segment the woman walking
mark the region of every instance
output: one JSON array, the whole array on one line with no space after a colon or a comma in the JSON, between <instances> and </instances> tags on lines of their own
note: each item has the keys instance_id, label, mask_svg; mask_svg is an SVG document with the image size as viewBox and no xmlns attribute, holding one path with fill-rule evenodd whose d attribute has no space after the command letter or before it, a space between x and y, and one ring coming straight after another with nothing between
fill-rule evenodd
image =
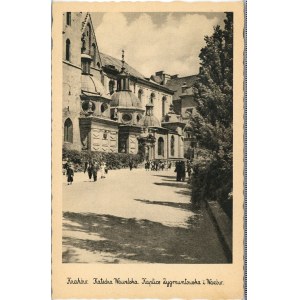
<instances>
[{"instance_id":1,"label":"woman walking","mask_svg":"<svg viewBox=\"0 0 300 300\"><path fill-rule=\"evenodd\" d=\"M74 172L71 165L70 164L67 166L67 170L66 172L68 185L71 185L73 182Z\"/></svg>"}]
</instances>

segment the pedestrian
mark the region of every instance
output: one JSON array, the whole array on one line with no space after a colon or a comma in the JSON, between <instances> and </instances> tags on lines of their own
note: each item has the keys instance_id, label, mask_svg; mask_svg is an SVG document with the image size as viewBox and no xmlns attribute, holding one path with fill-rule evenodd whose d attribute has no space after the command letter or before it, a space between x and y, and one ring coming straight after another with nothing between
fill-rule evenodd
<instances>
[{"instance_id":1,"label":"pedestrian","mask_svg":"<svg viewBox=\"0 0 300 300\"><path fill-rule=\"evenodd\" d=\"M100 165L100 169L101 179L105 178L105 166L103 162L101 162Z\"/></svg>"},{"instance_id":2,"label":"pedestrian","mask_svg":"<svg viewBox=\"0 0 300 300\"><path fill-rule=\"evenodd\" d=\"M99 166L97 162L96 161L93 165L92 173L93 175L93 179L95 183L97 180L97 173L99 169Z\"/></svg>"},{"instance_id":3,"label":"pedestrian","mask_svg":"<svg viewBox=\"0 0 300 300\"><path fill-rule=\"evenodd\" d=\"M186 171L185 162L183 161L181 161L180 165L181 163L181 169L180 167L181 173L181 177L180 175L181 179L180 177L181 181L183 181L184 183L186 175Z\"/></svg>"},{"instance_id":4,"label":"pedestrian","mask_svg":"<svg viewBox=\"0 0 300 300\"><path fill-rule=\"evenodd\" d=\"M68 185L71 185L73 183L74 171L71 165L72 164L68 164L67 169L67 173L66 171Z\"/></svg>"},{"instance_id":5,"label":"pedestrian","mask_svg":"<svg viewBox=\"0 0 300 300\"><path fill-rule=\"evenodd\" d=\"M182 173L181 168L182 166L180 162L178 161L176 161L175 168L174 172L176 172L176 181L181 181L181 177Z\"/></svg>"},{"instance_id":6,"label":"pedestrian","mask_svg":"<svg viewBox=\"0 0 300 300\"><path fill-rule=\"evenodd\" d=\"M88 166L88 162L87 161L85 162L84 173L87 171Z\"/></svg>"},{"instance_id":7,"label":"pedestrian","mask_svg":"<svg viewBox=\"0 0 300 300\"><path fill-rule=\"evenodd\" d=\"M91 180L93 175L93 166L92 162L89 162L87 169L89 180Z\"/></svg>"},{"instance_id":8,"label":"pedestrian","mask_svg":"<svg viewBox=\"0 0 300 300\"><path fill-rule=\"evenodd\" d=\"M105 174L108 174L108 168L105 162L104 163L104 168Z\"/></svg>"},{"instance_id":9,"label":"pedestrian","mask_svg":"<svg viewBox=\"0 0 300 300\"><path fill-rule=\"evenodd\" d=\"M133 163L130 159L129 163L129 167L130 171L131 171L133 167Z\"/></svg>"}]
</instances>

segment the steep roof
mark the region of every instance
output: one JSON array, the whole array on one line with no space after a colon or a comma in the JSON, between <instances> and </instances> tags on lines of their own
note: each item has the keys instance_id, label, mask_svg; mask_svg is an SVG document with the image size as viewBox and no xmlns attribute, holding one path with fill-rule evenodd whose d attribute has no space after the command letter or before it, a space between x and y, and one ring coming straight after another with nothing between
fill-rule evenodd
<instances>
[{"instance_id":1,"label":"steep roof","mask_svg":"<svg viewBox=\"0 0 300 300\"><path fill-rule=\"evenodd\" d=\"M180 96L182 96L183 95L181 87L186 83L187 88L185 93L183 94L187 95L191 95L193 94L193 90L192 88L197 79L197 76L199 75L189 75L191 76L182 77L178 77L172 78L168 80L165 86L170 89L174 91L174 100L178 100Z\"/></svg>"},{"instance_id":2,"label":"steep roof","mask_svg":"<svg viewBox=\"0 0 300 300\"><path fill-rule=\"evenodd\" d=\"M132 76L136 78L140 82L147 85L157 89L161 90L166 93L173 94L172 90L166 86L159 84L151 79L146 77L138 71L129 65L125 62L124 66L125 66L126 71ZM100 52L102 66L108 68L108 70L111 65L114 69L113 70L120 72L122 67L122 61L109 55Z\"/></svg>"},{"instance_id":3,"label":"steep roof","mask_svg":"<svg viewBox=\"0 0 300 300\"><path fill-rule=\"evenodd\" d=\"M122 67L122 63L121 60L118 59L104 53L100 52L101 60L103 66L109 66L109 65L113 66L120 72ZM126 69L132 76L143 79L146 79L146 77L125 62L125 64L124 65Z\"/></svg>"}]
</instances>

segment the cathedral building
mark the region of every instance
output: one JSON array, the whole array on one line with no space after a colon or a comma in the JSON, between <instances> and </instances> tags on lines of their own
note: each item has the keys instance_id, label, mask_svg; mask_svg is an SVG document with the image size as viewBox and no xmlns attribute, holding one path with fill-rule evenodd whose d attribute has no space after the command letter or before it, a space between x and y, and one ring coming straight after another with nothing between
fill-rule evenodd
<instances>
[{"instance_id":1,"label":"cathedral building","mask_svg":"<svg viewBox=\"0 0 300 300\"><path fill-rule=\"evenodd\" d=\"M92 151L135 154L143 150L146 159L178 159L184 157L184 130L186 123L182 118L181 113L177 111L173 104L176 91L166 84L159 83L155 78L147 78L126 63L124 51L120 53L121 61L101 52L95 34L90 13L80 12L66 12L63 16L63 111L63 148L81 151Z\"/></svg>"}]
</instances>

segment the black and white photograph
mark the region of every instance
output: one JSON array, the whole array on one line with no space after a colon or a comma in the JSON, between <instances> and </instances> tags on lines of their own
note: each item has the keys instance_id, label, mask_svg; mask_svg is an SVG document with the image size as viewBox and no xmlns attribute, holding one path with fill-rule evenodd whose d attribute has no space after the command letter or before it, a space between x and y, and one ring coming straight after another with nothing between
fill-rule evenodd
<instances>
[{"instance_id":1,"label":"black and white photograph","mask_svg":"<svg viewBox=\"0 0 300 300\"><path fill-rule=\"evenodd\" d=\"M233 12L65 12L63 16L62 38L63 42L62 123L63 141L62 160L62 208L63 212L62 263L147 264L159 263L168 264L232 264L233 137Z\"/></svg>"},{"instance_id":2,"label":"black and white photograph","mask_svg":"<svg viewBox=\"0 0 300 300\"><path fill-rule=\"evenodd\" d=\"M244 160L243 54L244 48L244 19L242 2L222 3L109 3L54 3L53 17L52 86L53 95L52 168L53 181L52 218L52 245L53 289L55 298L153 298L158 299L181 298L211 298L222 295L226 298L237 299L243 295L244 265Z\"/></svg>"}]
</instances>

